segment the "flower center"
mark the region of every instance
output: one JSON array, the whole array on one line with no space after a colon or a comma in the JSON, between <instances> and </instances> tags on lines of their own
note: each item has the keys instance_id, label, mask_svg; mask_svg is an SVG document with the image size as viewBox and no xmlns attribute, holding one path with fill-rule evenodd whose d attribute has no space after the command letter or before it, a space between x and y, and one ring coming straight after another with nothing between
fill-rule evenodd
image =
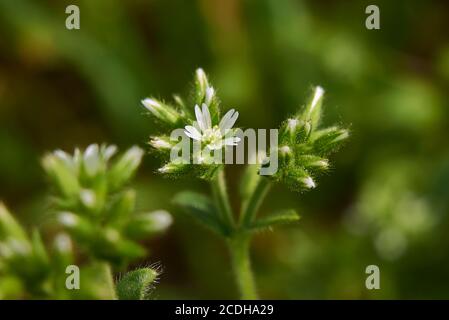
<instances>
[{"instance_id":1,"label":"flower center","mask_svg":"<svg viewBox=\"0 0 449 320\"><path fill-rule=\"evenodd\" d=\"M222 142L222 135L220 130L218 126L217 125L213 126L215 127L209 128L203 131L202 140L205 144L210 145L214 145Z\"/></svg>"}]
</instances>

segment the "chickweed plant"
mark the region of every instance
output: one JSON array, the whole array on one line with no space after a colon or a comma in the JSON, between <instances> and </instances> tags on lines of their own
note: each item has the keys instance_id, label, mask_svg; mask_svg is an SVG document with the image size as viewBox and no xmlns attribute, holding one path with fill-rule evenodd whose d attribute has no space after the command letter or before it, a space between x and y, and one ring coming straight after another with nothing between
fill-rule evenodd
<instances>
[{"instance_id":1,"label":"chickweed plant","mask_svg":"<svg viewBox=\"0 0 449 320\"><path fill-rule=\"evenodd\" d=\"M118 156L116 146L92 144L83 151L76 149L73 154L57 150L44 156L41 163L52 185L52 220L48 239L42 239L40 230L35 229L29 234L15 219L5 206L0 203L0 298L93 299L148 299L160 272L157 266L144 267L124 273L132 262L146 257L147 251L138 241L163 231L172 223L172 215L162 210L146 213L135 213L136 192L128 186L141 162L143 151L135 146ZM257 293L250 261L250 242L255 233L282 224L298 222L299 216L294 209L280 210L271 214L259 215L260 208L273 183L282 183L295 192L302 192L316 188L318 175L329 170L328 156L337 150L348 137L348 130L339 127L319 128L324 90L316 86L307 104L277 128L268 152L260 149L247 156L256 162L249 161L240 181L240 204L238 213L232 209L225 176L225 164L223 156L245 144L246 134L236 126L239 113L232 108L222 115L221 103L203 70L198 68L189 98L185 100L176 95L172 104L152 98L143 99L142 103L159 125L160 133L148 141L154 153L165 161L158 171L161 175L175 179L185 177L202 179L210 184L211 196L191 191L179 192L172 201L194 218L217 234L228 246L237 285L243 299L257 299ZM78 269L81 274L79 283L69 286L67 273ZM118 272L123 274L117 282L112 275ZM266 171L274 163L275 170ZM184 157L177 157L181 151Z\"/></svg>"},{"instance_id":2,"label":"chickweed plant","mask_svg":"<svg viewBox=\"0 0 449 320\"><path fill-rule=\"evenodd\" d=\"M78 149L72 155L60 150L45 155L41 161L53 187L52 205L56 224L56 235L50 240L52 244L46 247L39 231L34 229L30 236L13 217L4 205L0 203L0 298L93 299L147 299L155 281L160 273L159 267L145 267L126 273L115 284L113 272L124 272L130 263L147 255L146 249L137 241L165 230L172 222L171 215L165 211L158 211L146 213L135 213L136 192L127 186L140 165L143 152L140 148L134 146L115 159L113 158L118 149L114 146L92 144L83 152ZM75 288L68 288L67 283L69 266L76 266L77 261L81 261L80 274L80 284Z\"/></svg>"},{"instance_id":3,"label":"chickweed plant","mask_svg":"<svg viewBox=\"0 0 449 320\"><path fill-rule=\"evenodd\" d=\"M216 155L227 151L244 142L244 137L239 137L235 126L239 114L233 108L222 115L221 103L202 68L196 71L192 92L187 100L175 95L173 104L152 98L145 98L142 103L159 125L161 134L151 137L149 143L155 154L163 159L164 163L158 171L161 175L173 178L192 177L204 180L210 184L211 196L189 191L185 191L175 195L173 202L224 240L228 246L237 285L243 299L257 299L258 296L250 261L250 242L256 232L282 224L298 222L299 216L294 209L282 210L271 214L259 215L261 205L273 183L282 183L295 192L301 192L313 189L317 186L316 177L329 169L329 161L327 157L338 149L349 136L348 130L337 126L320 129L320 121L324 91L321 87L315 87L308 103L295 114L280 125L277 144L271 147L267 154L260 153L253 156L260 160L258 164L248 165L240 180L240 198L241 202L239 212L235 212L231 206L225 175L225 164L211 160L210 151ZM274 154L278 155L279 162L277 170L270 175L261 175L261 170L269 164L268 157ZM173 160L173 154L187 150L190 162ZM188 139L189 148L184 149L179 144L179 138ZM182 129L184 136L173 135L173 131ZM190 148L190 143L196 144L197 148Z\"/></svg>"}]
</instances>

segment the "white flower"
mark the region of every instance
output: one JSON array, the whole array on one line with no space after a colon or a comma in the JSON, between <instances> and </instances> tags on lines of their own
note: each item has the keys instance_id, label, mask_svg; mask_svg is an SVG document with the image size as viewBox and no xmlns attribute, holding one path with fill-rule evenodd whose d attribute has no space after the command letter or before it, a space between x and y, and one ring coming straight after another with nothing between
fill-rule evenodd
<instances>
[{"instance_id":1,"label":"white flower","mask_svg":"<svg viewBox=\"0 0 449 320\"><path fill-rule=\"evenodd\" d=\"M240 138L232 135L232 131L231 129L235 123L238 117L238 112L233 109L229 110L223 117L218 125L212 126L210 113L207 105L202 103L202 111L197 104L195 107L195 112L197 121L193 122L193 127L189 125L185 127L185 134L189 137L195 140L200 141L205 144L208 149L213 150L218 150L226 146L235 146L240 140Z\"/></svg>"}]
</instances>

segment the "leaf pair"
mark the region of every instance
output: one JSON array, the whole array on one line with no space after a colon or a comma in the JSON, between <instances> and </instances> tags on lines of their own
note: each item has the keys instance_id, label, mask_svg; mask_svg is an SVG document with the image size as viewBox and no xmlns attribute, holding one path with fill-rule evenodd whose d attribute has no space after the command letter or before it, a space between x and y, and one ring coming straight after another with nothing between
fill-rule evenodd
<instances>
[{"instance_id":1,"label":"leaf pair","mask_svg":"<svg viewBox=\"0 0 449 320\"><path fill-rule=\"evenodd\" d=\"M179 206L188 214L200 223L216 233L224 237L229 237L232 232L220 218L215 205L208 196L194 192L188 191L184 191L176 195L173 200L173 203ZM278 225L290 223L298 221L300 217L295 210L291 209L277 212L262 217L253 222L249 225L245 225L243 231L253 232L266 230Z\"/></svg>"}]
</instances>

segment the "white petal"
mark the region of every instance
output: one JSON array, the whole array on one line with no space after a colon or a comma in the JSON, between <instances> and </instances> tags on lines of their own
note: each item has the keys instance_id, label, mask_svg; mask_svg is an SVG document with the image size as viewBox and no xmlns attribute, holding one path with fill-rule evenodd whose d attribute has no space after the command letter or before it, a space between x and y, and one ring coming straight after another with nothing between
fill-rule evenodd
<instances>
[{"instance_id":1,"label":"white petal","mask_svg":"<svg viewBox=\"0 0 449 320\"><path fill-rule=\"evenodd\" d=\"M230 119L234 113L235 110L233 109L231 109L224 115L219 124L219 127L222 132L223 133L224 133L226 129L227 123ZM228 127L227 129L229 129Z\"/></svg>"},{"instance_id":2,"label":"white petal","mask_svg":"<svg viewBox=\"0 0 449 320\"><path fill-rule=\"evenodd\" d=\"M197 132L201 132L201 129L197 121L194 121L193 123L193 127L194 127L199 131Z\"/></svg>"},{"instance_id":3,"label":"white petal","mask_svg":"<svg viewBox=\"0 0 449 320\"><path fill-rule=\"evenodd\" d=\"M200 133L195 127L191 126L186 126L184 131L187 136L193 139L197 140L201 140L201 135Z\"/></svg>"},{"instance_id":4,"label":"white petal","mask_svg":"<svg viewBox=\"0 0 449 320\"><path fill-rule=\"evenodd\" d=\"M226 126L225 130L227 129L231 129L234 125L239 115L238 111L237 113L236 111L230 119L229 119L227 123L227 128Z\"/></svg>"},{"instance_id":5,"label":"white petal","mask_svg":"<svg viewBox=\"0 0 449 320\"><path fill-rule=\"evenodd\" d=\"M201 111L198 105L195 105L195 113L198 124L201 130L204 131L206 128L205 124L203 120L203 116Z\"/></svg>"},{"instance_id":6,"label":"white petal","mask_svg":"<svg viewBox=\"0 0 449 320\"><path fill-rule=\"evenodd\" d=\"M202 106L202 110L203 120L207 128L211 128L211 118L209 110L207 105L203 103Z\"/></svg>"}]
</instances>

